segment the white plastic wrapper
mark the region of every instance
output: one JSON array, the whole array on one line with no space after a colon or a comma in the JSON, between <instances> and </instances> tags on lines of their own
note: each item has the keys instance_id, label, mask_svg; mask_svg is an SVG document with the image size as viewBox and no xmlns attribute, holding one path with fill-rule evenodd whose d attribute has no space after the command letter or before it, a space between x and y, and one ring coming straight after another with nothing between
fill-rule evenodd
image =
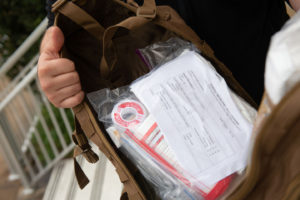
<instances>
[{"instance_id":1,"label":"white plastic wrapper","mask_svg":"<svg viewBox=\"0 0 300 200\"><path fill-rule=\"evenodd\" d=\"M154 120L143 105L126 87L111 91L107 89L102 90L88 94L88 97L93 106L98 112L99 120L104 123L108 133L116 146L128 156L139 169L144 176L154 187L161 199L181 199L185 200L196 199L202 199L201 195L194 192L189 186L185 185L184 181L178 180L178 178L184 180L186 179L175 169L176 161L170 149L168 149L167 144L160 138L163 136ZM97 102L101 99L101 105Z\"/></svg>"},{"instance_id":2,"label":"white plastic wrapper","mask_svg":"<svg viewBox=\"0 0 300 200\"><path fill-rule=\"evenodd\" d=\"M270 98L274 104L277 104L288 91L295 85L300 81L300 12L299 12L291 18L283 27L280 31L273 36L271 42L266 62L265 83L267 92Z\"/></svg>"},{"instance_id":3,"label":"white plastic wrapper","mask_svg":"<svg viewBox=\"0 0 300 200\"><path fill-rule=\"evenodd\" d=\"M255 116L255 110L231 92L223 79L205 59L199 55L197 51L193 51L193 46L187 42L177 39L171 39L165 43L158 43L139 51L144 60L154 58L149 67L157 66L148 74L135 81L129 86L113 90L105 89L88 94L88 98L98 114L98 119L103 122L109 135L116 146L128 156L139 169L147 180L152 184L161 199L201 199L212 200L218 198L230 184L235 172L243 170L246 165L250 137L252 126L251 122ZM167 47L171 44L173 45L169 52Z\"/></svg>"},{"instance_id":4,"label":"white plastic wrapper","mask_svg":"<svg viewBox=\"0 0 300 200\"><path fill-rule=\"evenodd\" d=\"M147 110L144 106L126 86L122 88L113 90L105 89L88 94L88 98L95 110L98 110L98 119L103 122L109 135L116 146L128 156L139 169L143 175L153 186L160 198L165 200L178 199L186 200L201 199L214 199L222 193L229 185L231 177L225 178L212 187L208 188L202 183L197 180L181 168L172 149L168 145L161 131L152 115Z\"/></svg>"},{"instance_id":5,"label":"white plastic wrapper","mask_svg":"<svg viewBox=\"0 0 300 200\"><path fill-rule=\"evenodd\" d=\"M188 200L192 200L203 199L201 195L196 192L186 183L180 180L184 178L181 174L178 174L176 170L172 167L167 164L163 157L162 158L147 145L144 144L138 140L134 139L133 136L128 135L124 135L124 137L121 137L121 141L122 145L120 149L122 151L130 158L131 158L139 169L145 178L153 185L155 190L161 199L171 200L175 199ZM161 163L164 161L166 163Z\"/></svg>"}]
</instances>

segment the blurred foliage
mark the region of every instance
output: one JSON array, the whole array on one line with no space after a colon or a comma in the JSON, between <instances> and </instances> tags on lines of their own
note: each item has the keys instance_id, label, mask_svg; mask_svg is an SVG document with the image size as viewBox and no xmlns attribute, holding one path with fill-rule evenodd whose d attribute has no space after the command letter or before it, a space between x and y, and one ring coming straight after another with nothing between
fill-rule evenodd
<instances>
[{"instance_id":1,"label":"blurred foliage","mask_svg":"<svg viewBox=\"0 0 300 200\"><path fill-rule=\"evenodd\" d=\"M57 148L58 152L61 152L63 149L62 144L58 136L54 126L53 122L45 105L42 105L41 108L42 115L44 118L50 133L52 141L54 142L55 148ZM36 130L40 137L45 148L51 160L52 160L56 157L55 156L46 133L46 131L42 125L40 121L37 123ZM58 108L57 108L52 105L51 106L52 112L54 113L56 120L57 118L58 125L63 135L63 137L67 145L71 144L71 139ZM44 167L45 165L46 167L46 160L42 151L37 141L36 136L33 136L31 141L37 154L39 159ZM74 130L74 121L72 111L69 109L65 109L66 115L69 122L71 126L71 129Z\"/></svg>"},{"instance_id":2,"label":"blurred foliage","mask_svg":"<svg viewBox=\"0 0 300 200\"><path fill-rule=\"evenodd\" d=\"M46 1L44 0L1 0L0 3L0 65L16 50L35 28L46 16L46 9L45 11ZM10 73L11 77L19 71L15 68L22 68L30 59L37 52L39 44L37 42L15 67Z\"/></svg>"}]
</instances>

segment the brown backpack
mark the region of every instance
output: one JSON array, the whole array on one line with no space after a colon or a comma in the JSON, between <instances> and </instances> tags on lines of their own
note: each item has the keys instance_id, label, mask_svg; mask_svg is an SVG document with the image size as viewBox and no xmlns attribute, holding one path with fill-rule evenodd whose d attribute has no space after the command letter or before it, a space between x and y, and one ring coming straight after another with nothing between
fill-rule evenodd
<instances>
[{"instance_id":1,"label":"brown backpack","mask_svg":"<svg viewBox=\"0 0 300 200\"><path fill-rule=\"evenodd\" d=\"M65 37L65 43L60 56L73 60L80 77L83 89L86 93L104 88L115 88L129 84L134 80L148 72L148 68L135 53L135 50L159 41L164 41L174 36L179 37L191 42L200 50L202 55L212 63L216 69L224 78L232 90L256 108L255 103L233 77L231 73L214 55L213 51L205 41L201 40L191 28L187 26L177 13L168 6L156 6L155 0L144 0L144 4L140 6L131 0L126 3L119 0L75 0L71 1L65 0L58 0L53 6L53 11L56 15L55 24L61 28ZM151 187L135 167L113 144L102 123L97 120L96 114L87 100L72 109L75 115L76 129L73 135L73 139L76 144L74 156L75 173L79 184L82 189L89 181L76 161L76 156L83 155L89 162L94 163L98 160L97 156L91 149L88 139L95 143L99 148L114 165L124 187L121 199L139 200L144 199L157 199ZM256 163L261 161L262 148L257 140L251 164L246 174L241 177L240 181L225 194L230 199L253 199L250 192L255 190L258 183L268 171L255 171L258 167L265 167L265 163L261 166ZM268 123L262 127L271 127ZM272 143L272 149L278 144ZM294 183L299 185L299 179ZM264 133L266 128L260 132ZM261 133L258 138L263 137ZM270 181L264 184L271 184Z\"/></svg>"}]
</instances>

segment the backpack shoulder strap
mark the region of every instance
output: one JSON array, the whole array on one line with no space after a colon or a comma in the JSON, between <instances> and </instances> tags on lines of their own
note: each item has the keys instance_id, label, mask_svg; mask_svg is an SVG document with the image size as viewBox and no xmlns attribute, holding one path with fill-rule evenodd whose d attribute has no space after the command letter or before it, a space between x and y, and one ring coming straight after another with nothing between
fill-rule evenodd
<instances>
[{"instance_id":1,"label":"backpack shoulder strap","mask_svg":"<svg viewBox=\"0 0 300 200\"><path fill-rule=\"evenodd\" d=\"M53 4L52 8L52 12L54 12L62 14L83 28L87 31L93 36L99 40L102 40L104 29L97 21L96 19L95 19L84 10L72 2L71 1L63 0L59 0ZM56 21L59 16L57 13L55 16Z\"/></svg>"},{"instance_id":2,"label":"backpack shoulder strap","mask_svg":"<svg viewBox=\"0 0 300 200\"><path fill-rule=\"evenodd\" d=\"M99 147L99 148L112 163L115 167L121 181L124 185L124 190L127 194L130 200L144 200L146 199L143 194L139 187L130 173L126 173L128 170L124 164L123 164L113 148L109 143L103 134L99 134L102 132L99 127L92 125L97 124L96 120L93 115L89 107L86 103L81 103L81 104L73 108L77 126L72 137L76 146L74 150L74 166L76 178L81 189L83 188L90 182L78 163L75 158L79 155L83 155L87 160L89 162L94 163L98 161L98 156L92 151L91 147L88 142L88 138L95 144Z\"/></svg>"}]
</instances>

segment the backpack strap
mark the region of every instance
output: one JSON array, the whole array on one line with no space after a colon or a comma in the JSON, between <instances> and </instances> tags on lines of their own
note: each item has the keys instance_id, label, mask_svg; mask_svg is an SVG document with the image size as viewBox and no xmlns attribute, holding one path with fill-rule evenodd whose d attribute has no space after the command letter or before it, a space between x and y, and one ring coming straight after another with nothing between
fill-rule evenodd
<instances>
[{"instance_id":1,"label":"backpack strap","mask_svg":"<svg viewBox=\"0 0 300 200\"><path fill-rule=\"evenodd\" d=\"M144 0L144 4L140 7L138 7L136 14L138 16L148 18L154 19L156 16L156 5L155 0Z\"/></svg>"},{"instance_id":2,"label":"backpack strap","mask_svg":"<svg viewBox=\"0 0 300 200\"><path fill-rule=\"evenodd\" d=\"M196 46L206 58L212 62L216 69L225 79L229 84L232 89L249 103L255 108L259 107L258 106L244 89L243 89L227 67L215 57L214 52L206 42L200 39L194 31L188 26L186 24L174 10L168 6L158 6L157 9L157 16L153 19L142 16L136 16L128 18L116 25L108 27L105 31L103 37L103 53L100 65L100 72L103 77L107 80L109 80L109 73L113 70L117 60L116 52L115 52L112 40L115 34L119 28L124 28L130 30L137 28L151 21L156 24L179 35L180 36L196 45ZM111 57L112 62L109 67L107 60L107 54L106 56L107 49L113 49Z\"/></svg>"},{"instance_id":3,"label":"backpack strap","mask_svg":"<svg viewBox=\"0 0 300 200\"><path fill-rule=\"evenodd\" d=\"M119 0L114 0L118 3L132 11L136 13L137 16L131 17L128 18L119 23L119 24L108 27L104 32L103 37L103 53L100 65L100 72L103 77L107 80L111 70L113 69L116 63L117 57L116 58L116 53L114 50L112 51L114 55L113 56L111 67L109 67L106 58L106 49L113 48L113 44L112 39L119 28L124 28L128 30L133 30L131 29L137 28L143 25L144 25L152 20L156 17L156 7L155 0L144 0L144 4L140 7L136 8L130 4L126 3L123 2Z\"/></svg>"},{"instance_id":4,"label":"backpack strap","mask_svg":"<svg viewBox=\"0 0 300 200\"><path fill-rule=\"evenodd\" d=\"M87 135L88 138L99 147L99 148L104 154L112 163L115 167L120 179L124 186L124 190L128 194L129 200L144 200L146 199L143 194L132 175L130 173L128 169L122 162L117 154L113 148L109 143L102 132L100 135L101 130L98 126L94 126L95 134L91 135L92 136ZM86 103L83 103L84 108L83 109L85 113L89 116L89 115L93 115L89 107ZM93 123L90 125L97 123L95 118L91 117L88 122ZM136 168L135 169L131 169L132 174ZM85 134L87 132L83 129Z\"/></svg>"},{"instance_id":5,"label":"backpack strap","mask_svg":"<svg viewBox=\"0 0 300 200\"><path fill-rule=\"evenodd\" d=\"M102 40L104 29L97 21L96 19L95 19L84 10L72 2L67 0L57 0L52 6L52 12L57 12L64 15L87 31L98 40ZM57 20L58 14L55 15L55 20Z\"/></svg>"},{"instance_id":6,"label":"backpack strap","mask_svg":"<svg viewBox=\"0 0 300 200\"><path fill-rule=\"evenodd\" d=\"M74 158L74 165L75 175L79 185L81 189L85 187L89 182L89 180L81 168L76 159L77 156L82 155L86 158L88 162L93 163L98 162L98 156L92 150L89 144L88 139L95 143L108 159L112 162L115 167L120 179L124 186L124 191L126 191L127 195L130 200L144 200L145 198L135 182L131 175L126 173L125 170L126 167L122 165L122 163L116 159L116 158L113 154L113 150L109 148L101 138L97 132L101 131L93 126L93 122L90 120L96 120L90 118L89 115L90 110L87 108L88 106L85 102L80 104L72 109L74 113L76 122L76 130L72 136L73 141L76 145L73 156Z\"/></svg>"},{"instance_id":7,"label":"backpack strap","mask_svg":"<svg viewBox=\"0 0 300 200\"><path fill-rule=\"evenodd\" d=\"M135 15L138 16L153 19L156 17L156 5L155 0L144 0L144 2L142 6L140 6L133 0L127 0L127 3L124 2L120 0L113 0L117 3L127 8L133 12L137 14Z\"/></svg>"},{"instance_id":8,"label":"backpack strap","mask_svg":"<svg viewBox=\"0 0 300 200\"><path fill-rule=\"evenodd\" d=\"M92 150L87 138L83 130L89 135L94 134L94 130L92 125L89 120L88 116L84 113L83 106L82 102L81 104L77 106L72 109L74 113L75 117L75 125L76 129L73 134L72 136L73 142L74 142L76 146L75 146L73 155L74 161L74 169L76 178L80 188L83 189L89 182L89 180L81 168L76 159L77 156L82 155L83 155L88 162L92 163L96 163L99 159L98 155Z\"/></svg>"},{"instance_id":9,"label":"backpack strap","mask_svg":"<svg viewBox=\"0 0 300 200\"><path fill-rule=\"evenodd\" d=\"M133 30L131 29L137 28L151 21L151 19L139 16L134 16L128 18L116 25L108 27L105 31L103 37L103 53L100 65L100 72L103 77L107 80L109 80L109 75L111 71L112 70L113 70L116 63L117 59L116 53L114 49L112 39L119 28L124 28L128 30ZM111 66L109 66L106 59L107 55L106 56L107 49L113 49L112 54L113 52L112 58L112 62Z\"/></svg>"}]
</instances>

